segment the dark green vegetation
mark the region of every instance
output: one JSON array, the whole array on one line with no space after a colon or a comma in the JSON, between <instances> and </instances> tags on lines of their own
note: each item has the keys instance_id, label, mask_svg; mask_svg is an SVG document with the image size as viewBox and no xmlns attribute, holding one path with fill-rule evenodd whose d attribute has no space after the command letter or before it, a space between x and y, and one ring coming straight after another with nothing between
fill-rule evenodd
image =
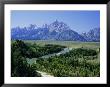
<instances>
[{"instance_id":1,"label":"dark green vegetation","mask_svg":"<svg viewBox=\"0 0 110 87\"><path fill-rule=\"evenodd\" d=\"M25 53L28 48L26 45L25 43L24 45L24 42L18 40L14 42L11 44L11 76L14 77L30 77L39 76L37 77L42 76L40 74L36 73L36 69L35 69L27 63Z\"/></svg>"},{"instance_id":2,"label":"dark green vegetation","mask_svg":"<svg viewBox=\"0 0 110 87\"><path fill-rule=\"evenodd\" d=\"M73 47L73 49L67 53L47 58L42 58L40 57L48 54L57 53L64 49L67 45L63 45L66 43L61 43L63 44L59 45L60 43L56 45L57 44L47 44L47 43L42 45L42 44L33 43L25 41L24 42L20 40L15 40L17 41L12 41L11 52L12 50L11 57L11 64L12 76L40 76L39 73L36 72L36 70L45 72L50 74L56 77L96 77L100 76L100 69L99 54L100 54L99 50L98 45L96 42L95 44L97 44L96 47L93 47L92 44L95 46L94 43L89 43L91 44L87 43L84 48L84 44L83 42L83 47L81 43L75 43L75 45L78 45L78 47L74 47L74 44L70 43L68 43L72 45L67 47ZM30 58L30 60L34 58L36 58L35 63L31 65L28 64L26 60L26 58Z\"/></svg>"},{"instance_id":3,"label":"dark green vegetation","mask_svg":"<svg viewBox=\"0 0 110 87\"><path fill-rule=\"evenodd\" d=\"M91 61L95 59L95 61L98 57L97 52L94 50L89 49L77 48L79 49L75 49L69 52L70 53L63 54L59 56L55 56L47 59L40 59L36 60L36 64L33 64L34 68L35 66L37 70L46 72L51 74L57 77L68 77L66 76L75 77L95 77L100 76L100 66L99 62L91 62L87 60L91 60Z\"/></svg>"},{"instance_id":4,"label":"dark green vegetation","mask_svg":"<svg viewBox=\"0 0 110 87\"><path fill-rule=\"evenodd\" d=\"M15 40L17 41L13 41L11 45L11 75L14 76L19 76L17 77L21 76L25 77L26 76L30 77L31 76L40 76L37 72L36 74L36 69L32 67L32 66L28 64L26 58L35 58L48 54L57 52L61 51L64 47L65 46L53 45L49 45L49 44L42 47L39 46L35 44L25 44L23 41L19 40Z\"/></svg>"},{"instance_id":5,"label":"dark green vegetation","mask_svg":"<svg viewBox=\"0 0 110 87\"><path fill-rule=\"evenodd\" d=\"M65 48L65 46L56 45L48 44L47 44L43 46L36 45L35 43L31 44L29 43L25 43L22 41L16 40L18 41L13 41L12 44L16 43L15 44L18 42L22 42L18 44L21 46L17 46L23 48L19 50L21 51L23 57L26 56L24 57L31 58L35 58L45 55L55 53L60 51L64 49L62 48ZM17 49L19 48L13 47ZM13 49L13 48L12 47L12 49Z\"/></svg>"}]
</instances>

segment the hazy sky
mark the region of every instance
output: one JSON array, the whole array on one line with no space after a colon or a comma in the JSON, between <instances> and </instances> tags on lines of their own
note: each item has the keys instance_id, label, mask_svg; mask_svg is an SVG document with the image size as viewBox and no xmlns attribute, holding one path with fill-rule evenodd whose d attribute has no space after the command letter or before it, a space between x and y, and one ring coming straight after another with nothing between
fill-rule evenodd
<instances>
[{"instance_id":1,"label":"hazy sky","mask_svg":"<svg viewBox=\"0 0 110 87\"><path fill-rule=\"evenodd\" d=\"M57 11L59 10L55 11L45 11L29 10L25 11L27 10L15 10L11 11L11 28L14 27L21 26L19 27L29 26L29 24L35 24L39 27L46 23L47 24L49 24L53 22L57 19L60 23L61 21L65 23L69 26L70 26L71 29L76 31L80 33L83 32L88 31L93 28L98 27L100 27L100 11Z\"/></svg>"}]
</instances>

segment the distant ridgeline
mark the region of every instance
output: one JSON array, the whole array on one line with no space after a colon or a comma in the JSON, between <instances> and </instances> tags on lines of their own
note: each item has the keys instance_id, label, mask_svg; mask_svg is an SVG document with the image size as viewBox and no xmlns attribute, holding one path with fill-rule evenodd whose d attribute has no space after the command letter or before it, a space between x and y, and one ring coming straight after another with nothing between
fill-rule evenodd
<instances>
[{"instance_id":1,"label":"distant ridgeline","mask_svg":"<svg viewBox=\"0 0 110 87\"><path fill-rule=\"evenodd\" d=\"M78 41L89 42L87 41L92 42L100 42L100 28L96 28L92 29L88 32L84 32L81 34L79 34L75 31L71 29L70 28L68 25L62 22L60 22L56 20L57 21L52 22L54 23L48 24L50 25L45 24L41 27L37 27L36 25L30 24L30 26L28 27L22 27L24 28L16 27L11 29L11 39L13 40L17 39L26 40L58 40L73 41Z\"/></svg>"}]
</instances>

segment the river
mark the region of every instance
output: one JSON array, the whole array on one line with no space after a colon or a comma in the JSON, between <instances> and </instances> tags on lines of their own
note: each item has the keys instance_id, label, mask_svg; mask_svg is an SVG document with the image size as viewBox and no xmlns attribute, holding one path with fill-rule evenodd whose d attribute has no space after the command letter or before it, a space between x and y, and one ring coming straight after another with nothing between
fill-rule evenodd
<instances>
[{"instance_id":1,"label":"river","mask_svg":"<svg viewBox=\"0 0 110 87\"><path fill-rule=\"evenodd\" d=\"M71 50L73 49L71 48L64 48L63 50L57 53L50 54L40 57L41 58L47 58L57 55L57 56L61 54L64 54L70 51ZM40 73L42 77L55 77L53 76L48 74L48 73L36 70L36 72ZM31 64L36 63L37 58L31 58L33 59L26 58L28 63L28 64L33 65Z\"/></svg>"},{"instance_id":2,"label":"river","mask_svg":"<svg viewBox=\"0 0 110 87\"><path fill-rule=\"evenodd\" d=\"M50 54L39 57L42 58L47 58L57 55L57 56L61 54L64 54L70 51L71 50L73 49L71 48L64 48L63 50L57 53ZM36 62L37 58L33 58L31 59L27 58L27 62L31 65Z\"/></svg>"},{"instance_id":3,"label":"river","mask_svg":"<svg viewBox=\"0 0 110 87\"><path fill-rule=\"evenodd\" d=\"M71 48L64 48L63 50L57 53L56 53L45 55L39 58L47 58L57 55L57 56L61 54L64 54L70 51L71 50L73 49Z\"/></svg>"}]
</instances>

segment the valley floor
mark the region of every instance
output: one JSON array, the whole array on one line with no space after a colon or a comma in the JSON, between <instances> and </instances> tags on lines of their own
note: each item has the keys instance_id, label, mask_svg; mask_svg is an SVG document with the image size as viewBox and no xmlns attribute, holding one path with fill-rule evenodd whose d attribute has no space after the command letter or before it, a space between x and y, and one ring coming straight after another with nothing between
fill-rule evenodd
<instances>
[{"instance_id":1,"label":"valley floor","mask_svg":"<svg viewBox=\"0 0 110 87\"><path fill-rule=\"evenodd\" d=\"M29 75L29 76L31 75L30 73L32 73L34 77L34 74L35 72L39 75L37 76L46 77L99 77L100 75L100 43L96 42L84 42L66 41L34 41L28 40L30 41L12 41L12 48L13 54L12 58L16 59L14 58L19 55L20 61L21 61L26 64L25 60L26 60L28 64L25 66L23 63L22 68L25 70L22 72L26 71L28 71L24 69L27 69L26 66L35 71L33 71L29 70L30 71ZM21 63L17 62L19 66ZM22 73L21 70L20 73ZM18 46L17 48L15 47ZM13 60L12 62L14 63ZM16 67L18 67L17 65ZM15 70L14 72L16 72Z\"/></svg>"}]
</instances>

